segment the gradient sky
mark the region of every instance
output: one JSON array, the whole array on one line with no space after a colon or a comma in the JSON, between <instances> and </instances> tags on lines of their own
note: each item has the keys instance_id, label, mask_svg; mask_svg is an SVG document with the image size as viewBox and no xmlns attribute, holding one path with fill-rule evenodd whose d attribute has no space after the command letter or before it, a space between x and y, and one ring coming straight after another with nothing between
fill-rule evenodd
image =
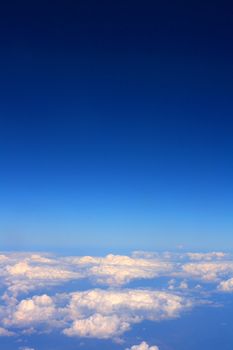
<instances>
[{"instance_id":1,"label":"gradient sky","mask_svg":"<svg viewBox=\"0 0 233 350\"><path fill-rule=\"evenodd\" d=\"M188 249L228 249L233 243L233 107L232 100L233 86L232 5L210 1L194 2L164 1L85 1L8 2L1 5L0 21L0 242L2 249L98 250L159 249L172 249L180 245Z\"/></svg>"}]
</instances>

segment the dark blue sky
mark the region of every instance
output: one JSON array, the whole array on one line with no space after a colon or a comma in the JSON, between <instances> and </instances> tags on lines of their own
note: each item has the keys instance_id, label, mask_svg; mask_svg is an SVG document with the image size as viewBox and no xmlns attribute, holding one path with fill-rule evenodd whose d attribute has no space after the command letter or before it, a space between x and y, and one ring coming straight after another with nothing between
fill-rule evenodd
<instances>
[{"instance_id":1,"label":"dark blue sky","mask_svg":"<svg viewBox=\"0 0 233 350\"><path fill-rule=\"evenodd\" d=\"M232 116L233 46L233 6L223 2L133 1L86 1L7 2L0 7L0 74L1 78L0 97L0 183L1 201L0 242L4 249L48 249L94 247L99 249L172 248L180 244L188 248L228 248L233 242L233 183L233 120Z\"/></svg>"}]
</instances>

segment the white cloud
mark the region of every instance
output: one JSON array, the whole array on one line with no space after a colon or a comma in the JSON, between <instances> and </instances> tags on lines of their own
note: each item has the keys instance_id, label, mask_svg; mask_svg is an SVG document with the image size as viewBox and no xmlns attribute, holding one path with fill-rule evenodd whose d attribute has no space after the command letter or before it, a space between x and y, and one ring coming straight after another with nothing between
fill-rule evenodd
<instances>
[{"instance_id":1,"label":"white cloud","mask_svg":"<svg viewBox=\"0 0 233 350\"><path fill-rule=\"evenodd\" d=\"M151 346L150 346L144 341L142 342L141 343L137 345L133 345L130 349L129 348L125 350L158 350L159 350L158 346L155 345Z\"/></svg>"},{"instance_id":2,"label":"white cloud","mask_svg":"<svg viewBox=\"0 0 233 350\"><path fill-rule=\"evenodd\" d=\"M74 321L70 328L64 330L64 334L69 336L92 337L105 339L109 338L114 337L127 331L130 327L129 323L123 322L119 317L115 315L109 316L104 316L97 313L87 318Z\"/></svg>"},{"instance_id":3,"label":"white cloud","mask_svg":"<svg viewBox=\"0 0 233 350\"><path fill-rule=\"evenodd\" d=\"M195 278L201 279L205 281L215 281L219 279L217 278L221 278L232 272L233 272L233 265L232 261L229 262L227 261L219 262L207 262L189 263L185 264L182 266L183 272L184 272L189 276Z\"/></svg>"},{"instance_id":4,"label":"white cloud","mask_svg":"<svg viewBox=\"0 0 233 350\"><path fill-rule=\"evenodd\" d=\"M0 327L0 337L5 337L14 336L15 334L15 333L8 330L2 327Z\"/></svg>"},{"instance_id":5,"label":"white cloud","mask_svg":"<svg viewBox=\"0 0 233 350\"><path fill-rule=\"evenodd\" d=\"M14 299L10 306L9 302L6 311L2 318L2 323L4 327L12 328L17 328L24 333L29 331L33 328L33 332L53 329L58 327L67 336L93 337L106 339L111 338L115 339L120 335L130 329L133 324L141 322L145 320L160 321L167 319L178 317L183 311L193 306L192 302L188 299L175 294L159 291L131 289L111 290L94 289L82 292L78 292L66 294L57 294L53 297L46 295L34 296L31 298L24 299L18 302Z\"/></svg>"},{"instance_id":6,"label":"white cloud","mask_svg":"<svg viewBox=\"0 0 233 350\"><path fill-rule=\"evenodd\" d=\"M233 278L230 278L230 279L220 282L219 286L218 284L218 289L225 292L233 292Z\"/></svg>"},{"instance_id":7,"label":"white cloud","mask_svg":"<svg viewBox=\"0 0 233 350\"><path fill-rule=\"evenodd\" d=\"M181 281L180 285L179 286L180 289L188 289L188 285L186 281Z\"/></svg>"},{"instance_id":8,"label":"white cloud","mask_svg":"<svg viewBox=\"0 0 233 350\"><path fill-rule=\"evenodd\" d=\"M62 257L50 256L46 254L24 253L18 254L0 255L0 271L1 283L6 285L9 292L16 296L20 293L27 293L30 291L64 284L66 282L87 278L95 285L116 286L121 286L136 279L153 279L159 277L166 276L172 278L176 277L181 278L189 278L200 279L206 282L229 278L231 273L233 273L233 261L229 259L225 261L226 254L222 252L198 253L192 253L182 254L166 252L164 253L157 253L135 252L130 256L115 255L111 254L104 257L94 257L90 256L78 257ZM187 255L193 262L186 263ZM172 284L168 288L173 289Z\"/></svg>"},{"instance_id":9,"label":"white cloud","mask_svg":"<svg viewBox=\"0 0 233 350\"><path fill-rule=\"evenodd\" d=\"M127 256L123 256L110 254L103 258L87 256L79 258L73 258L70 260L73 264L77 264L79 266L87 266L87 275L92 278L98 283L103 284L114 286L115 285L121 285L127 283L132 280L136 279L153 278L159 275L163 275L167 273L172 270L172 264L158 259L150 259L134 258Z\"/></svg>"},{"instance_id":10,"label":"white cloud","mask_svg":"<svg viewBox=\"0 0 233 350\"><path fill-rule=\"evenodd\" d=\"M140 258L110 254L104 257L93 257L89 256L79 257L64 257L48 256L47 254L15 253L7 255L0 255L0 274L2 284L6 285L9 292L16 296L21 293L26 293L36 289L54 286L66 282L85 278L89 278L93 284L102 284L112 286L119 286L129 282L135 279L149 279L170 274L174 268L172 263L167 260L161 259L157 256L152 258Z\"/></svg>"},{"instance_id":11,"label":"white cloud","mask_svg":"<svg viewBox=\"0 0 233 350\"><path fill-rule=\"evenodd\" d=\"M90 291L71 293L71 300L67 309L70 317L73 321L72 327L66 328L64 334L72 336L76 335L91 336L95 336L101 338L106 338L119 335L129 328L132 324L141 322L144 320L150 320L159 321L171 318L178 317L182 311L192 306L192 302L180 296L166 292L146 290L127 289L125 290L106 290L96 289Z\"/></svg>"},{"instance_id":12,"label":"white cloud","mask_svg":"<svg viewBox=\"0 0 233 350\"><path fill-rule=\"evenodd\" d=\"M74 279L81 276L80 275L74 272L61 269L57 268L53 268L45 266L33 266L29 265L27 261L20 261L20 262L12 266L7 266L7 272L8 270L10 276L24 276L29 279L48 279L46 280L57 279L61 280Z\"/></svg>"},{"instance_id":13,"label":"white cloud","mask_svg":"<svg viewBox=\"0 0 233 350\"><path fill-rule=\"evenodd\" d=\"M29 260L37 262L37 263L52 264L56 263L56 260L49 258L43 255L37 254L32 254L29 259Z\"/></svg>"},{"instance_id":14,"label":"white cloud","mask_svg":"<svg viewBox=\"0 0 233 350\"><path fill-rule=\"evenodd\" d=\"M201 296L205 291L205 282L213 282L214 287L209 285L215 291L233 291L233 261L231 256L220 252L200 253L160 253L134 252L131 256L117 255L110 254L104 257L85 256L81 257L63 257L45 254L26 253L0 254L0 281L3 289L0 310L0 336L8 336L16 334L11 331L17 329L18 334L27 334L34 332L49 331L55 328L68 336L93 337L106 339L111 338L115 339L131 328L135 324L146 320L159 321L180 316L182 312L188 309L201 300ZM138 278L137 285L140 286L140 279L153 279L165 276L157 289L122 288L125 284ZM95 287L84 291L66 292L66 283L81 279L86 277ZM198 280L202 288L188 287L194 284L189 280ZM35 296L22 295L34 291ZM64 289L57 293L56 285ZM77 286L77 284L69 284L69 288ZM154 350L152 346L148 350Z\"/></svg>"},{"instance_id":15,"label":"white cloud","mask_svg":"<svg viewBox=\"0 0 233 350\"><path fill-rule=\"evenodd\" d=\"M3 263L7 261L8 259L8 257L6 255L0 254L0 263Z\"/></svg>"},{"instance_id":16,"label":"white cloud","mask_svg":"<svg viewBox=\"0 0 233 350\"><path fill-rule=\"evenodd\" d=\"M14 325L19 326L31 325L35 323L39 324L51 320L55 313L55 306L53 302L52 298L45 294L41 296L34 296L33 298L29 299L22 300L17 306L10 319L4 322Z\"/></svg>"},{"instance_id":17,"label":"white cloud","mask_svg":"<svg viewBox=\"0 0 233 350\"><path fill-rule=\"evenodd\" d=\"M8 291L16 295L23 292L26 293L32 290L64 283L64 282L72 280L79 279L83 277L81 273L77 271L74 271L69 267L66 269L59 265L59 259L56 263L57 266L51 267L51 260L47 261L47 258L44 258L37 255L33 255L25 259L19 261L14 264L7 264L5 268L5 282L8 287Z\"/></svg>"}]
</instances>

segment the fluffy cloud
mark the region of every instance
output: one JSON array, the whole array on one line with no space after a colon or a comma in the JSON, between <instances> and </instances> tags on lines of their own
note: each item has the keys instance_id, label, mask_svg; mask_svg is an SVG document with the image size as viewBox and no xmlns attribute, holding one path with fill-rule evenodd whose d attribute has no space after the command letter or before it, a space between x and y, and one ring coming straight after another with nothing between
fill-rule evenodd
<instances>
[{"instance_id":1,"label":"fluffy cloud","mask_svg":"<svg viewBox=\"0 0 233 350\"><path fill-rule=\"evenodd\" d=\"M82 319L74 321L71 327L67 329L65 329L63 333L70 336L92 337L105 339L114 337L127 331L130 327L129 323L125 322L122 322L120 318L115 315L109 316L104 316L100 314L95 314L85 319Z\"/></svg>"},{"instance_id":2,"label":"fluffy cloud","mask_svg":"<svg viewBox=\"0 0 233 350\"><path fill-rule=\"evenodd\" d=\"M101 284L111 285L111 286L124 284L134 279L153 278L159 275L163 275L167 273L172 270L172 264L158 259L150 259L134 258L127 256L114 255L110 254L103 258L86 256L81 258L73 258L71 261L79 266L87 266L87 274L96 281Z\"/></svg>"},{"instance_id":3,"label":"fluffy cloud","mask_svg":"<svg viewBox=\"0 0 233 350\"><path fill-rule=\"evenodd\" d=\"M168 281L168 289L171 290L179 289L184 290L189 288L187 287L189 287L187 282L183 280L184 281L181 281L177 286L177 281L174 279L172 279Z\"/></svg>"},{"instance_id":4,"label":"fluffy cloud","mask_svg":"<svg viewBox=\"0 0 233 350\"><path fill-rule=\"evenodd\" d=\"M70 317L73 321L72 326L64 330L64 334L72 336L94 336L100 338L106 338L119 335L129 329L131 324L137 323L147 319L157 321L177 317L184 310L192 306L192 302L180 296L162 291L140 290L131 289L125 290L106 290L97 289L89 291L73 293L67 309Z\"/></svg>"},{"instance_id":5,"label":"fluffy cloud","mask_svg":"<svg viewBox=\"0 0 233 350\"><path fill-rule=\"evenodd\" d=\"M157 253L135 252L130 256L108 254L104 257L83 256L66 257L44 254L26 253L0 254L0 278L2 289L0 309L0 336L8 336L33 332L49 331L55 328L67 336L90 337L105 339L111 338L116 339L137 324L145 320L160 321L180 316L183 312L198 303L206 289L216 291L233 292L233 261L231 256L220 252L200 253ZM142 279L154 279L160 278L157 289L126 288L125 284L136 279L139 287ZM70 282L77 281L83 278L89 279L88 290L78 291L79 283L66 284ZM158 350L144 342L131 348L131 350ZM195 288L192 280L198 280L199 286ZM67 293L67 287L74 291ZM213 282L209 287L207 282ZM59 291L54 287L59 286Z\"/></svg>"},{"instance_id":6,"label":"fluffy cloud","mask_svg":"<svg viewBox=\"0 0 233 350\"><path fill-rule=\"evenodd\" d=\"M115 255L110 254L105 257L93 257L89 256L79 257L58 257L39 254L15 253L7 255L0 255L0 274L2 284L6 285L9 292L16 296L20 293L26 293L36 289L40 289L53 286L66 282L84 278L88 278L94 284L102 284L112 286L119 286L127 283L135 279L149 279L169 274L174 268L172 263L158 257L148 258L139 258L127 256Z\"/></svg>"},{"instance_id":7,"label":"fluffy cloud","mask_svg":"<svg viewBox=\"0 0 233 350\"><path fill-rule=\"evenodd\" d=\"M230 279L220 282L219 286L218 287L219 290L226 292L233 292L233 278L230 278Z\"/></svg>"},{"instance_id":8,"label":"fluffy cloud","mask_svg":"<svg viewBox=\"0 0 233 350\"><path fill-rule=\"evenodd\" d=\"M12 328L22 330L26 332L33 327L34 331L48 331L54 328L59 328L66 336L92 337L105 339L110 338L116 338L131 328L133 324L141 322L145 320L160 321L167 319L178 317L182 312L193 306L192 301L179 295L161 291L131 289L111 290L94 289L82 292L56 294L53 298L45 294L39 296L35 296L20 301L14 300L10 306L9 302L5 315L1 318L4 327Z\"/></svg>"},{"instance_id":9,"label":"fluffy cloud","mask_svg":"<svg viewBox=\"0 0 233 350\"><path fill-rule=\"evenodd\" d=\"M26 293L32 290L64 283L64 282L73 280L83 278L81 272L75 271L69 266L66 269L66 266L63 267L59 260L57 261L52 261L51 259L45 258L39 255L31 255L31 256L18 261L13 260L14 264L7 264L4 271L3 275L5 279L5 283L8 287L8 291L9 291L15 295L19 293ZM56 265L51 267L51 264Z\"/></svg>"},{"instance_id":10,"label":"fluffy cloud","mask_svg":"<svg viewBox=\"0 0 233 350\"><path fill-rule=\"evenodd\" d=\"M129 348L125 350L160 350L159 349L156 345L150 346L144 341L142 342L141 343L137 345L133 345L130 349Z\"/></svg>"},{"instance_id":11,"label":"fluffy cloud","mask_svg":"<svg viewBox=\"0 0 233 350\"><path fill-rule=\"evenodd\" d=\"M0 263L6 262L8 259L8 257L6 255L0 254Z\"/></svg>"},{"instance_id":12,"label":"fluffy cloud","mask_svg":"<svg viewBox=\"0 0 233 350\"><path fill-rule=\"evenodd\" d=\"M0 327L0 337L5 337L14 336L15 334L15 333L8 330L2 327Z\"/></svg>"},{"instance_id":13,"label":"fluffy cloud","mask_svg":"<svg viewBox=\"0 0 233 350\"><path fill-rule=\"evenodd\" d=\"M47 288L68 282L85 278L89 279L92 284L116 287L124 285L135 279L151 279L159 277L182 278L193 278L208 282L223 279L230 278L233 273L233 260L226 260L226 254L221 252L176 254L167 252L158 254L158 253L135 252L130 256L115 255L111 254L104 257L94 257L90 256L78 257L59 257L40 254L18 254L0 255L0 273L1 283L6 285L9 292L16 296L20 293L27 293L33 290ZM193 262L186 262L188 257Z\"/></svg>"},{"instance_id":14,"label":"fluffy cloud","mask_svg":"<svg viewBox=\"0 0 233 350\"><path fill-rule=\"evenodd\" d=\"M78 316L83 316L87 313L98 312L107 315L118 312L121 315L126 314L127 318L133 319L142 317L143 319L145 314L148 319L159 320L163 318L170 318L175 317L185 308L191 306L191 302L178 295L162 291L140 290L136 289L116 290L109 290L96 289L88 291L72 293L69 307L73 317Z\"/></svg>"},{"instance_id":15,"label":"fluffy cloud","mask_svg":"<svg viewBox=\"0 0 233 350\"><path fill-rule=\"evenodd\" d=\"M29 265L27 261L22 261L12 266L7 266L7 272L8 270L10 276L23 276L29 279L57 280L61 280L74 279L78 277L80 277L80 275L71 271L63 270L63 269L40 266L33 266Z\"/></svg>"},{"instance_id":16,"label":"fluffy cloud","mask_svg":"<svg viewBox=\"0 0 233 350\"><path fill-rule=\"evenodd\" d=\"M12 325L19 326L38 324L51 320L55 313L55 306L53 302L52 298L45 294L41 296L35 296L31 299L22 300L17 306L16 309L11 316L10 320L6 321L6 323L11 323Z\"/></svg>"},{"instance_id":17,"label":"fluffy cloud","mask_svg":"<svg viewBox=\"0 0 233 350\"><path fill-rule=\"evenodd\" d=\"M222 262L208 262L188 263L183 265L182 268L185 273L189 276L195 278L201 279L205 281L214 281L219 279L217 278L222 278L230 273L233 273L233 264L231 261L229 262L220 261Z\"/></svg>"}]
</instances>

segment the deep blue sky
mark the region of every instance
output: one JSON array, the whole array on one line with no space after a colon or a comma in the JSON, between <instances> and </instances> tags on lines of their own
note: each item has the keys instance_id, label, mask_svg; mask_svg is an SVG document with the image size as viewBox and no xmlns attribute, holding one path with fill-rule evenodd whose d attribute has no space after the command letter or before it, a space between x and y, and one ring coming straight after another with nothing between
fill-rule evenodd
<instances>
[{"instance_id":1,"label":"deep blue sky","mask_svg":"<svg viewBox=\"0 0 233 350\"><path fill-rule=\"evenodd\" d=\"M233 6L223 2L135 1L86 1L7 2L1 5L0 18L0 195L0 241L2 249L103 249L108 250L173 248L181 244L188 248L227 249L233 242L233 106L232 102L233 60Z\"/></svg>"}]
</instances>

